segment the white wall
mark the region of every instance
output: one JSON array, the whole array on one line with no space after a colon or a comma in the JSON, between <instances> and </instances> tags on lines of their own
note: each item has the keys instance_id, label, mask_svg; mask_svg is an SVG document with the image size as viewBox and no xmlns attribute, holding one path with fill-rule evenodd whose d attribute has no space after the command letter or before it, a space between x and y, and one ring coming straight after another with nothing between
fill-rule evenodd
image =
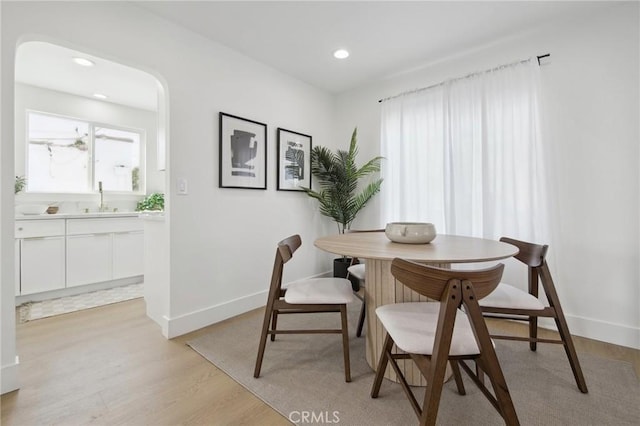
<instances>
[{"instance_id":1,"label":"white wall","mask_svg":"<svg viewBox=\"0 0 640 426\"><path fill-rule=\"evenodd\" d=\"M555 280L571 330L575 334L640 349L639 200L640 189L638 169L639 151L639 20L638 2L607 7L596 15L576 15L568 22L550 22L544 27L447 60L340 95L337 108L338 132L342 135L357 124L362 140L370 144L360 146L363 158L379 154L379 99L516 60L547 53L551 53L551 64L542 67L543 91L543 112L546 122L545 139L553 154L550 177L555 191L552 212L555 230L549 256ZM367 225L378 226L379 216L371 210L360 221Z\"/></svg>"},{"instance_id":2,"label":"white wall","mask_svg":"<svg viewBox=\"0 0 640 426\"><path fill-rule=\"evenodd\" d=\"M15 175L25 175L26 159L26 118L27 110L57 114L84 120L141 130L145 131L145 167L146 193L159 192L164 192L164 172L157 170L157 112L149 111L91 99L70 94L28 85L17 83L15 89ZM41 195L21 193L16 197L16 202L43 201L69 201L67 207L72 208L71 204L85 203L94 206L96 199L96 195L75 195L53 194ZM105 200L111 208L125 204L134 209L139 196L124 197L106 194Z\"/></svg>"},{"instance_id":3,"label":"white wall","mask_svg":"<svg viewBox=\"0 0 640 426\"><path fill-rule=\"evenodd\" d=\"M2 188L7 188L14 181L13 168L5 165L13 163L13 150L11 145L6 149L3 141L0 146L0 223L2 230L0 242L0 394L15 389L19 381L19 372L15 338L15 310L10 306L15 299L15 288L10 284L13 279L14 259L14 247L12 238L5 237L7 225L12 223L13 213L13 194ZM5 68L0 66L0 118L0 141L12 140L12 129L5 125L5 112L9 111L9 116L12 117L12 111L13 107L10 102L5 102L6 97L11 95L7 92L4 82ZM4 18L2 4L0 4L0 31ZM0 55L4 50L4 45L0 41Z\"/></svg>"},{"instance_id":4,"label":"white wall","mask_svg":"<svg viewBox=\"0 0 640 426\"><path fill-rule=\"evenodd\" d=\"M264 304L277 241L293 233L301 233L304 244L284 276L286 281L322 273L330 268L328 255L322 255L313 246L314 238L332 229L327 220L320 216L311 200L302 193L276 191L276 127L282 127L312 135L314 144L333 146L333 99L330 95L125 3L63 2L58 3L2 2L2 182L11 181L14 153L13 143L14 61L17 44L24 41L43 40L92 54L149 72L160 80L165 88L169 118L166 219L164 227L170 247L158 247L169 251L169 290L158 296L166 302L162 327L168 336L180 334ZM218 189L218 114L219 110L268 124L268 190ZM14 363L15 337L12 320L13 249L11 231L13 224L13 195L2 191L2 234L2 366L9 370ZM179 177L188 179L189 196L176 196L175 183ZM3 382L2 392L18 385Z\"/></svg>"},{"instance_id":5,"label":"white wall","mask_svg":"<svg viewBox=\"0 0 640 426\"><path fill-rule=\"evenodd\" d=\"M292 233L300 233L305 243L285 274L285 281L325 272L330 256L318 252L311 243L318 235L334 231L332 224L320 216L314 203L302 194L276 191L275 172L276 127L282 127L312 135L314 145L346 146L354 126L359 126L360 161L379 153L379 98L527 56L550 52L553 63L543 69L549 127L548 139L557 149L557 175L558 203L554 211L559 231L553 244L556 281L574 332L603 340L638 347L639 256L638 241L640 183L638 173L638 4L622 5L593 17L576 16L572 23L550 23L547 28L401 76L397 76L339 97L338 109L330 95L156 17L143 10L125 3L65 2L2 2L1 100L0 201L1 342L2 392L17 387L13 286L13 194L6 190L14 175L14 58L18 43L33 40L49 41L141 69L157 77L164 85L168 116L167 221L155 225L163 230L169 256L167 288L157 295L163 332L170 337L264 304L276 241ZM218 111L268 123L268 191L218 189ZM354 226L379 226L374 209L368 209ZM189 196L176 196L175 183L180 176L189 180Z\"/></svg>"}]
</instances>

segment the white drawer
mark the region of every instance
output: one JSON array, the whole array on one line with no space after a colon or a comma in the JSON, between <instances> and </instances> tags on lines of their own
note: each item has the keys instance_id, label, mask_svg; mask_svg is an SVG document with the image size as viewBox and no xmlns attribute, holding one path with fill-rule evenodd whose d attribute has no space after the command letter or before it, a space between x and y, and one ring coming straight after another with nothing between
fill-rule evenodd
<instances>
[{"instance_id":1,"label":"white drawer","mask_svg":"<svg viewBox=\"0 0 640 426\"><path fill-rule=\"evenodd\" d=\"M67 219L67 235L96 234L101 233L124 232L136 231L143 230L143 225L137 217L128 217L124 218L103 218L81 219Z\"/></svg>"},{"instance_id":2,"label":"white drawer","mask_svg":"<svg viewBox=\"0 0 640 426\"><path fill-rule=\"evenodd\" d=\"M65 219L55 219L53 220L19 220L15 221L14 234L15 238L32 238L54 236L65 236Z\"/></svg>"}]
</instances>

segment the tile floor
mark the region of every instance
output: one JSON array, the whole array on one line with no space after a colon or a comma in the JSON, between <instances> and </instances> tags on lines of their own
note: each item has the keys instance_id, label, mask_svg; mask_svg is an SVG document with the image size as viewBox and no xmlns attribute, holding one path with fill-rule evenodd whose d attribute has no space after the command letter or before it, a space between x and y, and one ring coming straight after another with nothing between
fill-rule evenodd
<instances>
[{"instance_id":1,"label":"tile floor","mask_svg":"<svg viewBox=\"0 0 640 426\"><path fill-rule=\"evenodd\" d=\"M91 308L133 299L143 297L144 294L143 283L135 284L92 292L78 295L70 296L38 302L32 302L26 303L17 307L19 322L25 322L29 321Z\"/></svg>"}]
</instances>

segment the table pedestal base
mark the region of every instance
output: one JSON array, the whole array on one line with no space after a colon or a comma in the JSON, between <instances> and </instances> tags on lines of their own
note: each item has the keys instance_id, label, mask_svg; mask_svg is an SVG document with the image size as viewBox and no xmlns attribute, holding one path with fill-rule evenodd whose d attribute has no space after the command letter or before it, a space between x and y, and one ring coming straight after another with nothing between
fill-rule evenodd
<instances>
[{"instance_id":1,"label":"table pedestal base","mask_svg":"<svg viewBox=\"0 0 640 426\"><path fill-rule=\"evenodd\" d=\"M424 296L420 295L394 279L390 271L391 261L383 260L366 259L365 297L366 305L366 361L375 371L381 355L386 332L376 315L375 310L379 306L395 303L410 302L425 302L431 300ZM406 360L398 360L398 364L402 370L409 385L420 386L426 386L426 381L415 364L410 358ZM384 377L398 383L397 375L389 364ZM432 265L432 266L449 267L450 264ZM394 346L394 353L400 351ZM447 379L451 376L447 374Z\"/></svg>"}]
</instances>

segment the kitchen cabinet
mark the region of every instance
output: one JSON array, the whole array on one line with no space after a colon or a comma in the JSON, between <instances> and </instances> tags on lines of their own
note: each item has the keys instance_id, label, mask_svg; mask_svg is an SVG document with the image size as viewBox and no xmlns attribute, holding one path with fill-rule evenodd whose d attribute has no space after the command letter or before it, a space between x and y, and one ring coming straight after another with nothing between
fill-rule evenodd
<instances>
[{"instance_id":1,"label":"kitchen cabinet","mask_svg":"<svg viewBox=\"0 0 640 426\"><path fill-rule=\"evenodd\" d=\"M16 265L20 265L16 269L17 289L16 294L29 294L65 288L65 220L39 221L35 220L15 221L15 229Z\"/></svg>"},{"instance_id":2,"label":"kitchen cabinet","mask_svg":"<svg viewBox=\"0 0 640 426\"><path fill-rule=\"evenodd\" d=\"M15 224L15 280L16 296L80 287L84 285L103 283L107 285L118 280L131 279L142 276L144 272L144 234L142 222L135 216L103 217L85 217L75 215L65 218L51 218L47 216L31 219L16 219Z\"/></svg>"},{"instance_id":3,"label":"kitchen cabinet","mask_svg":"<svg viewBox=\"0 0 640 426\"><path fill-rule=\"evenodd\" d=\"M87 284L108 281L112 278L111 260L112 256L112 251L110 234L90 234L86 235L67 235L66 264L67 276L66 283L67 287L70 287Z\"/></svg>"},{"instance_id":4,"label":"kitchen cabinet","mask_svg":"<svg viewBox=\"0 0 640 426\"><path fill-rule=\"evenodd\" d=\"M139 275L143 275L143 240L142 225L138 218L95 218L93 219L68 219L67 224L67 254L66 258L67 278L67 287L107 281Z\"/></svg>"},{"instance_id":5,"label":"kitchen cabinet","mask_svg":"<svg viewBox=\"0 0 640 426\"><path fill-rule=\"evenodd\" d=\"M20 294L31 294L46 291L60 289L65 287L65 270L64 266L65 256L65 238L61 236L59 237L47 237L23 239L20 243Z\"/></svg>"},{"instance_id":6,"label":"kitchen cabinet","mask_svg":"<svg viewBox=\"0 0 640 426\"><path fill-rule=\"evenodd\" d=\"M122 232L113 234L113 279L117 279L144 274L144 231L134 231L132 232Z\"/></svg>"}]
</instances>

